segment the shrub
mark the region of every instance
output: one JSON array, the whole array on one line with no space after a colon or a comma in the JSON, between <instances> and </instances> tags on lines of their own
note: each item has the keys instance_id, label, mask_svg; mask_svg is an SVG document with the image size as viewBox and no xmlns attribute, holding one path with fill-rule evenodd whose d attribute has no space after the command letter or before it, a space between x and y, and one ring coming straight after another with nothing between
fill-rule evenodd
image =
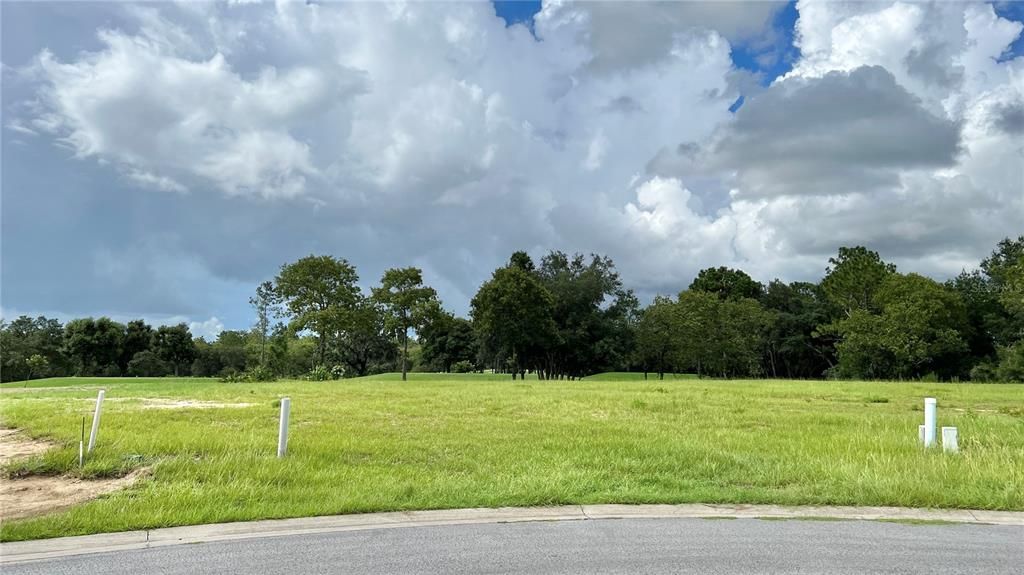
<instances>
[{"instance_id":1,"label":"shrub","mask_svg":"<svg viewBox=\"0 0 1024 575\"><path fill-rule=\"evenodd\" d=\"M970 372L970 377L971 381L982 383L996 381L997 377L997 369L995 365L989 362L983 362L973 367Z\"/></svg>"},{"instance_id":2,"label":"shrub","mask_svg":"<svg viewBox=\"0 0 1024 575\"><path fill-rule=\"evenodd\" d=\"M451 371L454 373L468 373L473 371L473 365L470 361L466 360L462 360L454 363L451 367Z\"/></svg>"},{"instance_id":3,"label":"shrub","mask_svg":"<svg viewBox=\"0 0 1024 575\"><path fill-rule=\"evenodd\" d=\"M306 375L306 379L310 381L326 381L334 379L331 371L325 365L317 365Z\"/></svg>"},{"instance_id":4,"label":"shrub","mask_svg":"<svg viewBox=\"0 0 1024 575\"><path fill-rule=\"evenodd\" d=\"M230 383L259 382L275 381L277 377L269 368L262 366L254 366L243 372L239 372L233 368L226 368L221 371L220 382Z\"/></svg>"},{"instance_id":5,"label":"shrub","mask_svg":"<svg viewBox=\"0 0 1024 575\"><path fill-rule=\"evenodd\" d=\"M996 373L998 382L1024 382L1024 342L1019 342L1014 345L1001 348L998 351L999 363Z\"/></svg>"},{"instance_id":6,"label":"shrub","mask_svg":"<svg viewBox=\"0 0 1024 575\"><path fill-rule=\"evenodd\" d=\"M331 369L331 374L334 379L339 379L344 377L346 372L344 366L340 365L334 365Z\"/></svg>"},{"instance_id":7,"label":"shrub","mask_svg":"<svg viewBox=\"0 0 1024 575\"><path fill-rule=\"evenodd\" d=\"M273 371L265 366L254 366L245 372L244 376L246 381L253 382L263 382L274 381L277 379Z\"/></svg>"},{"instance_id":8,"label":"shrub","mask_svg":"<svg viewBox=\"0 0 1024 575\"><path fill-rule=\"evenodd\" d=\"M227 369L222 370L219 381L226 383L238 383L245 382L246 378L244 373L237 372L235 369Z\"/></svg>"},{"instance_id":9,"label":"shrub","mask_svg":"<svg viewBox=\"0 0 1024 575\"><path fill-rule=\"evenodd\" d=\"M170 366L159 358L153 351L145 350L134 354L127 366L127 375L146 377L162 376L168 374L171 370Z\"/></svg>"},{"instance_id":10,"label":"shrub","mask_svg":"<svg viewBox=\"0 0 1024 575\"><path fill-rule=\"evenodd\" d=\"M101 369L99 373L100 377L117 377L121 376L121 371L119 367L115 364L109 364Z\"/></svg>"}]
</instances>

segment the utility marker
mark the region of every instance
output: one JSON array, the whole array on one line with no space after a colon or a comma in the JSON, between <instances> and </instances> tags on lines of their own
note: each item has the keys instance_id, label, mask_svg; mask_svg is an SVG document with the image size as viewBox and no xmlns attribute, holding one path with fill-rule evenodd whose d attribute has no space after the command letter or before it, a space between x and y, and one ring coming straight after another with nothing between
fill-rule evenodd
<instances>
[{"instance_id":1,"label":"utility marker","mask_svg":"<svg viewBox=\"0 0 1024 575\"><path fill-rule=\"evenodd\" d=\"M96 438L97 438L100 419L102 402L105 396L105 390L100 390L98 394L91 430L87 453L91 453L95 445Z\"/></svg>"},{"instance_id":2,"label":"utility marker","mask_svg":"<svg viewBox=\"0 0 1024 575\"><path fill-rule=\"evenodd\" d=\"M937 407L935 398L925 398L924 447L932 447L936 441L936 413Z\"/></svg>"},{"instance_id":3,"label":"utility marker","mask_svg":"<svg viewBox=\"0 0 1024 575\"><path fill-rule=\"evenodd\" d=\"M957 427L941 427L943 450L950 453L956 453L959 451L958 446L958 432Z\"/></svg>"},{"instance_id":4,"label":"utility marker","mask_svg":"<svg viewBox=\"0 0 1024 575\"><path fill-rule=\"evenodd\" d=\"M288 426L290 406L290 398L282 398L280 406L281 408L280 416L279 435L277 457L281 458L285 456L287 452L287 446Z\"/></svg>"},{"instance_id":5,"label":"utility marker","mask_svg":"<svg viewBox=\"0 0 1024 575\"><path fill-rule=\"evenodd\" d=\"M84 444L85 436L84 432L85 426L85 418L84 415L82 419L81 430L81 435L79 447L79 467L82 468L84 463Z\"/></svg>"}]
</instances>

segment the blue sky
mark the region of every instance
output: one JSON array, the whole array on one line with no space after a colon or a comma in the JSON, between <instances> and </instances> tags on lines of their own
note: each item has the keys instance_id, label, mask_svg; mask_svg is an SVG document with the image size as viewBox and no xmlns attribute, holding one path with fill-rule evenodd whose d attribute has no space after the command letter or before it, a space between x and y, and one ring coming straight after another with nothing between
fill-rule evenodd
<instances>
[{"instance_id":1,"label":"blue sky","mask_svg":"<svg viewBox=\"0 0 1024 575\"><path fill-rule=\"evenodd\" d=\"M347 258L357 266L365 290L390 266L416 265L452 311L464 315L477 286L516 249L540 256L550 249L608 254L643 300L680 291L703 266L740 266L759 280L817 280L839 245L866 244L905 269L944 278L976 265L1003 236L1018 233L1024 210L1021 139L1024 3L896 3L888 1L845 5L749 2L565 3L540 12L538 2L376 4L82 3L2 3L2 202L0 216L0 315L143 317L154 323L185 321L204 335L251 324L248 296L284 263L315 252ZM804 54L794 45L794 27L803 10L808 17Z\"/></svg>"}]
</instances>

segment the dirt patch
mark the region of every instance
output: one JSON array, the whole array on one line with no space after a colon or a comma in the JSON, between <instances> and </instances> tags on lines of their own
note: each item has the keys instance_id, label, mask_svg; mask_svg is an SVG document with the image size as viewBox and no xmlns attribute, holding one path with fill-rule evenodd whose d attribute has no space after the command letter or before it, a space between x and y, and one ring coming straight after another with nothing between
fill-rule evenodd
<instances>
[{"instance_id":1,"label":"dirt patch","mask_svg":"<svg viewBox=\"0 0 1024 575\"><path fill-rule=\"evenodd\" d=\"M129 486L139 479L146 476L151 472L148 468L142 468L122 478L89 480L66 477L40 477L36 476L18 479L0 481L0 521L22 518L63 509Z\"/></svg>"},{"instance_id":2,"label":"dirt patch","mask_svg":"<svg viewBox=\"0 0 1024 575\"><path fill-rule=\"evenodd\" d=\"M140 478L149 474L149 468L143 468L124 477L111 479L87 480L63 476L32 476L16 479L0 479L0 522L49 512L69 507L110 492L129 486ZM51 442L27 438L14 429L0 429L0 465L42 453L56 445Z\"/></svg>"},{"instance_id":3,"label":"dirt patch","mask_svg":"<svg viewBox=\"0 0 1024 575\"><path fill-rule=\"evenodd\" d=\"M145 409L207 409L230 408L242 408L254 406L250 403L227 403L206 401L173 400L163 399L143 399L142 408Z\"/></svg>"},{"instance_id":4,"label":"dirt patch","mask_svg":"<svg viewBox=\"0 0 1024 575\"><path fill-rule=\"evenodd\" d=\"M42 453L56 445L48 441L32 439L24 436L14 429L0 429L0 465L5 465L13 460L25 458Z\"/></svg>"}]
</instances>

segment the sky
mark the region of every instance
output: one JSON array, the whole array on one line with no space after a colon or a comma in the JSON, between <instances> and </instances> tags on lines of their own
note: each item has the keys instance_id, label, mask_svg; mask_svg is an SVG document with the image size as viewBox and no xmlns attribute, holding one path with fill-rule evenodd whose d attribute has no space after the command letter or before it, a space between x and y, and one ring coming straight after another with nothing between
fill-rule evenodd
<instances>
[{"instance_id":1,"label":"sky","mask_svg":"<svg viewBox=\"0 0 1024 575\"><path fill-rule=\"evenodd\" d=\"M248 297L283 264L310 254L331 254L353 262L367 291L388 267L419 266L448 309L464 315L478 286L517 249L539 257L551 249L608 255L642 300L683 290L702 267L740 267L758 280L817 281L840 245L866 245L902 269L944 279L975 266L1002 238L1024 232L1024 4L1004 2L799 2L467 2L1 3L3 100L0 104L0 315L143 318L155 324L187 322L197 336L252 326Z\"/></svg>"}]
</instances>

